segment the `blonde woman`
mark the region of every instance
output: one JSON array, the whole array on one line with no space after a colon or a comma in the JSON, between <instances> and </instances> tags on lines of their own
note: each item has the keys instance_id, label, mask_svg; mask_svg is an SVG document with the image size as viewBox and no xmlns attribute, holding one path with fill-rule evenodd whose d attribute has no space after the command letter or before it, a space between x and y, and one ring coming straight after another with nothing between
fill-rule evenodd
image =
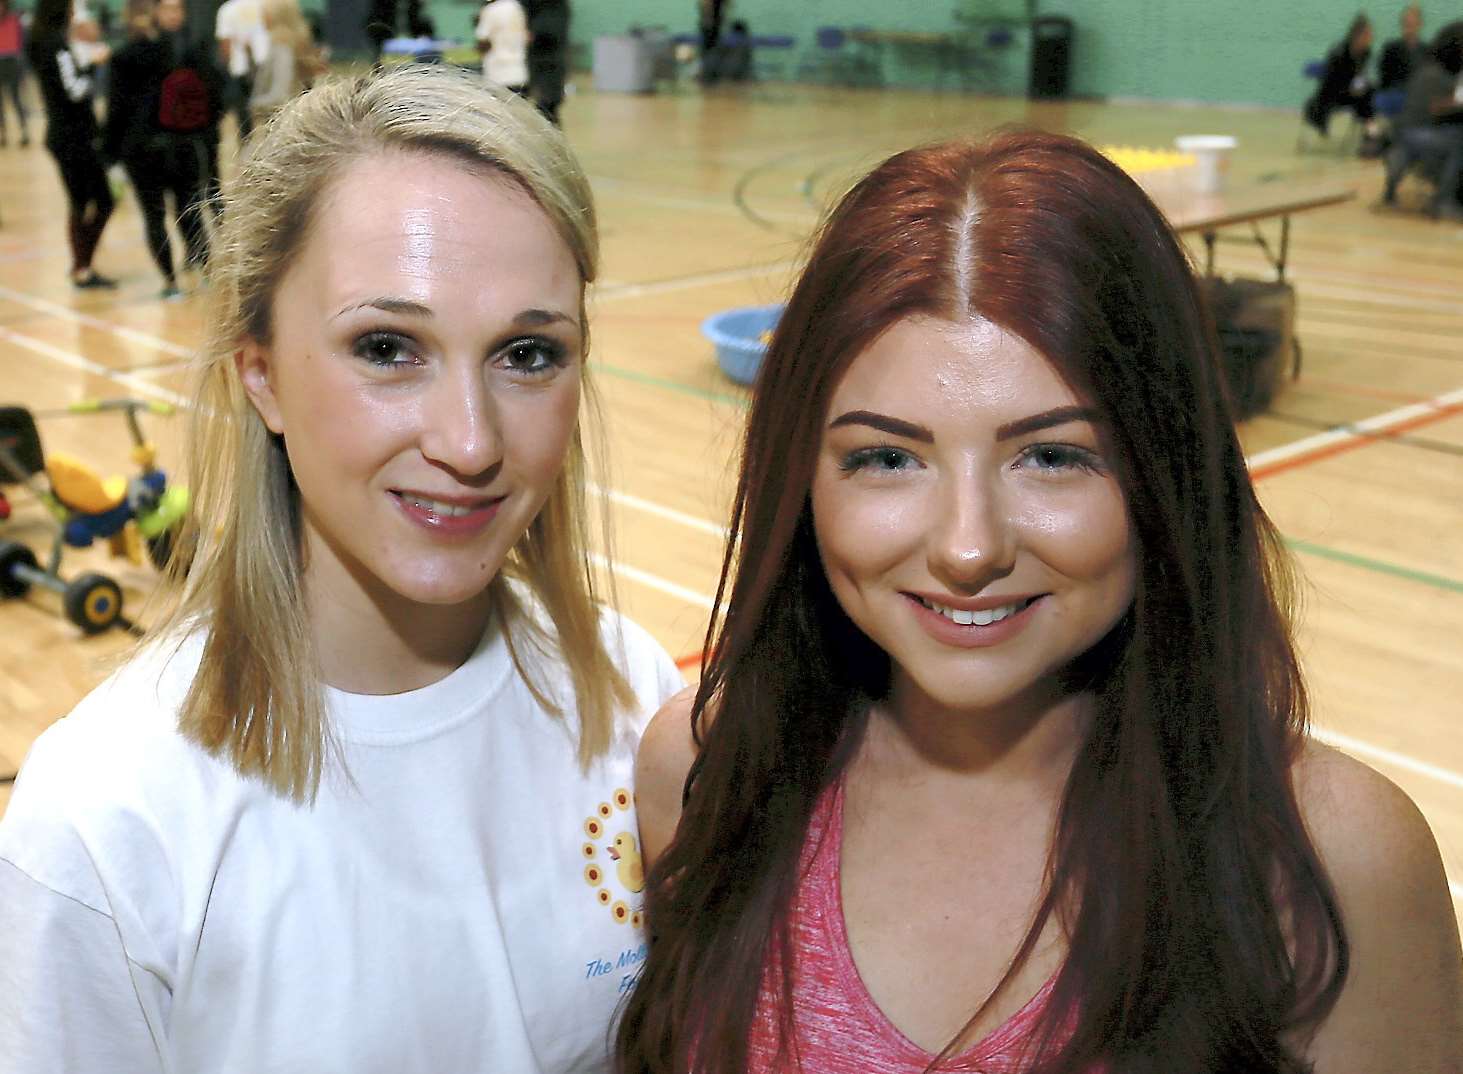
<instances>
[{"instance_id":1,"label":"blonde woman","mask_svg":"<svg viewBox=\"0 0 1463 1074\"><path fill-rule=\"evenodd\" d=\"M59 1071L559 1072L604 1070L612 1014L642 954L631 760L642 717L680 685L670 659L643 631L597 604L590 567L579 410L588 390L584 293L597 268L589 186L561 138L522 101L496 96L467 74L416 66L312 89L257 134L228 193L214 269L215 310L190 443L198 547L177 607L156 640L34 744L0 828L0 1039L13 1069Z\"/></svg>"},{"instance_id":2,"label":"blonde woman","mask_svg":"<svg viewBox=\"0 0 1463 1074\"><path fill-rule=\"evenodd\" d=\"M263 16L270 42L268 50L256 72L249 104L254 123L262 122L290 100L305 90L326 68L296 0L263 0Z\"/></svg>"}]
</instances>

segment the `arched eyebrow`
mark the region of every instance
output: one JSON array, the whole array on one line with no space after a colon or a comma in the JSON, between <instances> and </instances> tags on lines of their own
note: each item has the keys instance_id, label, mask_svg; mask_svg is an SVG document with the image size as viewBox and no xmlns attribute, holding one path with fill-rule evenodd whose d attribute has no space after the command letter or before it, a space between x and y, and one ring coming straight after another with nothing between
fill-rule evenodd
<instances>
[{"instance_id":1,"label":"arched eyebrow","mask_svg":"<svg viewBox=\"0 0 1463 1074\"><path fill-rule=\"evenodd\" d=\"M434 312L429 306L409 299L383 296L355 303L341 309L334 317L340 317L359 309L376 309L391 313L425 319L434 318ZM577 330L579 326L578 319L560 311L535 308L530 308L515 314L512 324L532 329L558 323L564 323Z\"/></svg>"},{"instance_id":2,"label":"arched eyebrow","mask_svg":"<svg viewBox=\"0 0 1463 1074\"><path fill-rule=\"evenodd\" d=\"M1068 406L1056 408L1002 425L996 430L996 440L1001 441L1024 435L1044 429L1075 422L1085 422L1097 425L1098 416L1095 410L1078 406Z\"/></svg>"},{"instance_id":3,"label":"arched eyebrow","mask_svg":"<svg viewBox=\"0 0 1463 1074\"><path fill-rule=\"evenodd\" d=\"M1097 423L1097 414L1093 409L1077 406L1055 408L1002 425L996 430L995 439L1001 441L1073 422ZM844 413L829 423L828 429L849 425L863 425L894 436L923 443L933 443L935 439L933 432L924 426L898 418L865 410L855 410Z\"/></svg>"},{"instance_id":4,"label":"arched eyebrow","mask_svg":"<svg viewBox=\"0 0 1463 1074\"><path fill-rule=\"evenodd\" d=\"M865 410L855 410L847 412L830 422L828 428L832 429L848 425L864 425L891 435L924 443L934 443L934 434L926 427L894 417Z\"/></svg>"},{"instance_id":5,"label":"arched eyebrow","mask_svg":"<svg viewBox=\"0 0 1463 1074\"><path fill-rule=\"evenodd\" d=\"M557 323L564 323L576 329L580 328L578 319L560 311L540 309L529 309L521 312L514 317L514 323L527 327L540 327Z\"/></svg>"},{"instance_id":6,"label":"arched eyebrow","mask_svg":"<svg viewBox=\"0 0 1463 1074\"><path fill-rule=\"evenodd\" d=\"M407 299L392 297L377 297L351 304L339 310L335 316L337 318L360 309L377 309L386 312L429 319L435 315L429 306Z\"/></svg>"}]
</instances>

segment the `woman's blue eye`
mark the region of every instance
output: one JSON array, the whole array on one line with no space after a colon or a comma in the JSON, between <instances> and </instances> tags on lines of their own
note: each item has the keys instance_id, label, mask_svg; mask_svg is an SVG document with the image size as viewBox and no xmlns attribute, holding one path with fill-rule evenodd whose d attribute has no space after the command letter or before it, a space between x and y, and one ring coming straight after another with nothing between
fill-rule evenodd
<instances>
[{"instance_id":1,"label":"woman's blue eye","mask_svg":"<svg viewBox=\"0 0 1463 1074\"><path fill-rule=\"evenodd\" d=\"M1023 461L1040 471L1055 472L1072 469L1094 472L1100 469L1100 461L1094 453L1086 449L1067 444L1035 444L1025 450L1021 457Z\"/></svg>"},{"instance_id":2,"label":"woman's blue eye","mask_svg":"<svg viewBox=\"0 0 1463 1074\"><path fill-rule=\"evenodd\" d=\"M565 352L561 345L553 341L542 339L525 339L513 342L505 349L505 364L512 371L530 375L544 375L564 364Z\"/></svg>"},{"instance_id":3,"label":"woman's blue eye","mask_svg":"<svg viewBox=\"0 0 1463 1074\"><path fill-rule=\"evenodd\" d=\"M845 473L868 469L877 472L894 472L910 468L917 464L917 460L907 452L901 449L887 446L880 446L856 450L845 455L839 466Z\"/></svg>"},{"instance_id":4,"label":"woman's blue eye","mask_svg":"<svg viewBox=\"0 0 1463 1074\"><path fill-rule=\"evenodd\" d=\"M395 333L373 332L359 338L354 345L353 352L356 356L374 365L384 367L406 364L413 360L415 356L410 347L410 341Z\"/></svg>"}]
</instances>

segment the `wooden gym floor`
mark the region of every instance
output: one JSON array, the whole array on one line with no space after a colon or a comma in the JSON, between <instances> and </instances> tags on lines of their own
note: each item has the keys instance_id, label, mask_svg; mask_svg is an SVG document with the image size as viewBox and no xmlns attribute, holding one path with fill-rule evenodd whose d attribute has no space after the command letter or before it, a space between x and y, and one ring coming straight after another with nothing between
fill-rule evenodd
<instances>
[{"instance_id":1,"label":"wooden gym floor","mask_svg":"<svg viewBox=\"0 0 1463 1074\"><path fill-rule=\"evenodd\" d=\"M1294 219L1290 274L1298 289L1304 374L1242 432L1266 506L1290 541L1308 584L1301 636L1319 734L1380 769L1407 790L1429 818L1443 849L1456 904L1463 908L1463 426L1463 229L1404 212L1376 213L1381 165L1340 156L1296 154L1297 117L1280 112L1080 103L1040 105L951 94L760 86L746 89L630 97L579 94L564 109L568 133L594 180L604 235L604 273L592 300L593 361L606 406L612 461L599 486L613 507L620 602L679 658L698 653L721 552L721 531L745 395L720 374L697 325L727 307L779 300L819 211L860 172L897 148L1016 122L1075 132L1097 143L1166 147L1179 133L1228 132L1241 138L1233 178L1340 179L1356 187L1358 200ZM163 304L130 192L107 230L96 264L123 281L117 293L74 292L67 282L63 195L45 150L17 147L0 151L0 401L34 409L46 447L77 452L108 472L127 470L125 428L117 416L68 416L62 408L84 398L128 395L172 401L184 385L181 367L202 331L199 299ZM85 640L44 594L0 604L0 775L15 771L35 735L64 713L105 673L105 661L127 644L121 633ZM96 554L67 556L67 570L106 569L124 585L133 612L154 583L152 572ZM12 490L16 515L0 527L7 538L44 545L44 516L22 491ZM1268 275L1262 253L1251 244L1220 245L1219 269L1229 273ZM146 418L166 466L176 466L181 420Z\"/></svg>"}]
</instances>

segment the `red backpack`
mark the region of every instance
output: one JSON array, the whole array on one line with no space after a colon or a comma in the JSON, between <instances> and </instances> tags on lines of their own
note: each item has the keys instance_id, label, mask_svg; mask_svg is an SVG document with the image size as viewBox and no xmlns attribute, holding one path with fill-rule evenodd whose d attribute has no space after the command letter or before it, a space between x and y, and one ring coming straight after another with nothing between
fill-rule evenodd
<instances>
[{"instance_id":1,"label":"red backpack","mask_svg":"<svg viewBox=\"0 0 1463 1074\"><path fill-rule=\"evenodd\" d=\"M166 133L195 134L211 126L214 120L212 102L207 83L196 68L184 66L171 71L164 79L160 87L158 117L158 126Z\"/></svg>"}]
</instances>

